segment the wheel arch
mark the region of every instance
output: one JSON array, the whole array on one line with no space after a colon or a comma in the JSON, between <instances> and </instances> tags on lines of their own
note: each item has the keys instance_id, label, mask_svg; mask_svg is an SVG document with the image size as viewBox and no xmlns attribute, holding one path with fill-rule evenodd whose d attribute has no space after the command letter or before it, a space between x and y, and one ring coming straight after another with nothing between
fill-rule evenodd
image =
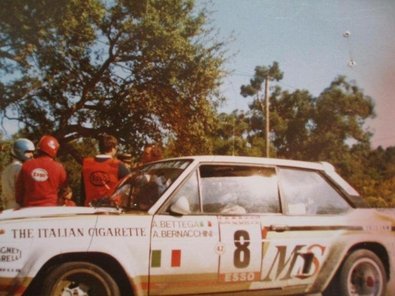
<instances>
[{"instance_id":1,"label":"wheel arch","mask_svg":"<svg viewBox=\"0 0 395 296\"><path fill-rule=\"evenodd\" d=\"M87 253L68 253L60 254L52 258L44 264L33 280L26 291L26 295L38 295L39 289L40 291L42 281L47 274L55 267L63 263L75 261L79 261L88 262L96 265L100 267L104 270L111 275L116 282L120 289L122 295L134 295L132 284L129 279L125 271L117 260L113 257L105 253L95 252L89 252Z\"/></svg>"},{"instance_id":2,"label":"wheel arch","mask_svg":"<svg viewBox=\"0 0 395 296\"><path fill-rule=\"evenodd\" d=\"M370 251L377 255L378 257L381 261L384 267L386 273L387 281L390 279L391 272L390 263L390 258L388 253L384 246L378 243L374 242L362 242L364 243L359 243L355 245L350 248L347 254L347 256L353 252L360 249L365 249Z\"/></svg>"},{"instance_id":3,"label":"wheel arch","mask_svg":"<svg viewBox=\"0 0 395 296\"><path fill-rule=\"evenodd\" d=\"M386 279L388 284L390 277L390 260L389 255L387 251L384 246L379 243L375 242L362 242L354 245L349 248L344 257L341 261L341 263L336 270L328 285L323 293L323 296L337 295L339 293L337 289L337 283L339 276L340 271L342 266L347 258L354 252L358 250L368 250L375 254L379 259L382 263L384 267Z\"/></svg>"}]
</instances>

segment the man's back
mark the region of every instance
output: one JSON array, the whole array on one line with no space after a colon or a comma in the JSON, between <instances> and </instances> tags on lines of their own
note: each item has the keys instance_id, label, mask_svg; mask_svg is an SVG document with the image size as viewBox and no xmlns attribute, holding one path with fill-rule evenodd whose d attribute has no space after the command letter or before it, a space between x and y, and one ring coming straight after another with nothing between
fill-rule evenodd
<instances>
[{"instance_id":1,"label":"man's back","mask_svg":"<svg viewBox=\"0 0 395 296\"><path fill-rule=\"evenodd\" d=\"M67 181L66 172L62 164L58 163L53 158L43 155L35 159L29 161L23 164L20 174L17 180L16 195L17 202L22 206L57 206L58 193L59 189L65 186Z\"/></svg>"},{"instance_id":2,"label":"man's back","mask_svg":"<svg viewBox=\"0 0 395 296\"><path fill-rule=\"evenodd\" d=\"M84 204L87 205L93 200L105 197L112 193L113 190L118 182L119 178L119 166L121 162L117 160L110 157L102 158L95 157L95 158L88 157L84 159L82 172L83 174L83 181L85 197L85 201Z\"/></svg>"}]
</instances>

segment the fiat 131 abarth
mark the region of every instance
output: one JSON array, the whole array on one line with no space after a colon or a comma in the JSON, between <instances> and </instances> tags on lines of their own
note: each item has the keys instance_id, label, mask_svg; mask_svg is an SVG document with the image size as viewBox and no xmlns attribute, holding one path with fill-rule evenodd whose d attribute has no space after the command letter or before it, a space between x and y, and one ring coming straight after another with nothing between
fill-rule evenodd
<instances>
[{"instance_id":1,"label":"fiat 131 abarth","mask_svg":"<svg viewBox=\"0 0 395 296\"><path fill-rule=\"evenodd\" d=\"M168 159L148 164L123 179L111 196L98 200L90 207L34 207L3 211L0 215L0 295L137 295L340 295L395 295L395 216L393 211L363 208L358 204L363 200L354 189L336 173L334 167L329 164L265 158L214 156L198 156Z\"/></svg>"}]
</instances>

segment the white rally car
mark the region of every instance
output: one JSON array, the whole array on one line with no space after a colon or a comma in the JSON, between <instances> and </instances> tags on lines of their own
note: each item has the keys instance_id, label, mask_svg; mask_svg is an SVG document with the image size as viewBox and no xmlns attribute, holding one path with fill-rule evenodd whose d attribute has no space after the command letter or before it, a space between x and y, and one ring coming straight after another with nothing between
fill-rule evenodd
<instances>
[{"instance_id":1,"label":"white rally car","mask_svg":"<svg viewBox=\"0 0 395 296\"><path fill-rule=\"evenodd\" d=\"M170 159L148 164L141 170L124 179L110 198L101 200L93 207L39 207L5 211L0 214L0 295L194 295L198 294L233 295L395 295L395 217L391 210L379 210L356 208L355 201L361 200L356 191L341 178L330 164L259 158L214 156L200 156Z\"/></svg>"}]
</instances>

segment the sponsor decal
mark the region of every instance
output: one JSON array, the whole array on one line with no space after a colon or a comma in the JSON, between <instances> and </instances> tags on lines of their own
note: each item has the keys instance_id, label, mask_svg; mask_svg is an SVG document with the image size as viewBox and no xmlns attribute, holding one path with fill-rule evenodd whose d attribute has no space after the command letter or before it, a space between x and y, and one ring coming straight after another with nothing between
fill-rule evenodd
<instances>
[{"instance_id":1,"label":"sponsor decal","mask_svg":"<svg viewBox=\"0 0 395 296\"><path fill-rule=\"evenodd\" d=\"M21 269L11 268L1 268L0 266L0 272L9 272L7 273L13 272L17 272L17 273L21 272Z\"/></svg>"},{"instance_id":2,"label":"sponsor decal","mask_svg":"<svg viewBox=\"0 0 395 296\"><path fill-rule=\"evenodd\" d=\"M92 172L89 177L90 183L94 186L99 187L104 186L109 183L110 179L109 175L107 172L101 171L94 171L96 172Z\"/></svg>"},{"instance_id":3,"label":"sponsor decal","mask_svg":"<svg viewBox=\"0 0 395 296\"><path fill-rule=\"evenodd\" d=\"M16 261L20 259L22 255L22 251L20 249L13 247L0 246L0 262L11 262Z\"/></svg>"},{"instance_id":4,"label":"sponsor decal","mask_svg":"<svg viewBox=\"0 0 395 296\"><path fill-rule=\"evenodd\" d=\"M221 225L259 225L260 223L259 217L250 216L252 217L246 216L220 216L219 215L218 220Z\"/></svg>"},{"instance_id":5,"label":"sponsor decal","mask_svg":"<svg viewBox=\"0 0 395 296\"><path fill-rule=\"evenodd\" d=\"M258 272L236 272L232 273L227 273L219 275L221 276L220 280L226 282L240 282L255 281L259 280L260 273Z\"/></svg>"},{"instance_id":6,"label":"sponsor decal","mask_svg":"<svg viewBox=\"0 0 395 296\"><path fill-rule=\"evenodd\" d=\"M62 238L72 238L88 236L89 237L146 237L146 232L145 228L133 227L110 227L88 228L66 228L53 228L21 229L11 229L12 235L14 239L41 238L41 239Z\"/></svg>"},{"instance_id":7,"label":"sponsor decal","mask_svg":"<svg viewBox=\"0 0 395 296\"><path fill-rule=\"evenodd\" d=\"M48 180L48 173L45 169L41 168L35 168L31 173L31 177L37 182L44 182Z\"/></svg>"},{"instance_id":8,"label":"sponsor decal","mask_svg":"<svg viewBox=\"0 0 395 296\"><path fill-rule=\"evenodd\" d=\"M284 281L294 278L299 278L301 279L308 278L318 273L322 259L325 253L326 247L319 244L307 245L296 245L289 253L289 247L285 245L281 245L275 246L276 251L275 252L274 259L267 260L264 256L262 264L263 269L262 272L262 281L269 282L277 280Z\"/></svg>"},{"instance_id":9,"label":"sponsor decal","mask_svg":"<svg viewBox=\"0 0 395 296\"><path fill-rule=\"evenodd\" d=\"M254 220L248 221L240 219L233 219L237 223L230 224L236 227L228 227L228 222L233 220L231 219L225 219L226 223L221 223L221 235L223 242L216 245L216 253L221 256L219 276L221 281L226 282L253 282L260 281L266 283L273 287L283 281L302 280L307 280L318 274L327 248L326 246L318 243L289 245L283 244L272 244L268 238L267 240L269 229L265 227L255 227ZM251 236L259 231L262 239L258 241ZM225 253L225 244L227 248Z\"/></svg>"},{"instance_id":10,"label":"sponsor decal","mask_svg":"<svg viewBox=\"0 0 395 296\"><path fill-rule=\"evenodd\" d=\"M34 238L34 229L28 228L30 229L11 229L12 234L14 239L25 239Z\"/></svg>"},{"instance_id":11,"label":"sponsor decal","mask_svg":"<svg viewBox=\"0 0 395 296\"><path fill-rule=\"evenodd\" d=\"M52 140L51 140L47 142L47 145L54 150L56 150L57 146L57 144Z\"/></svg>"},{"instance_id":12,"label":"sponsor decal","mask_svg":"<svg viewBox=\"0 0 395 296\"><path fill-rule=\"evenodd\" d=\"M368 231L391 231L392 229L391 225L364 225L363 228L363 230Z\"/></svg>"}]
</instances>

